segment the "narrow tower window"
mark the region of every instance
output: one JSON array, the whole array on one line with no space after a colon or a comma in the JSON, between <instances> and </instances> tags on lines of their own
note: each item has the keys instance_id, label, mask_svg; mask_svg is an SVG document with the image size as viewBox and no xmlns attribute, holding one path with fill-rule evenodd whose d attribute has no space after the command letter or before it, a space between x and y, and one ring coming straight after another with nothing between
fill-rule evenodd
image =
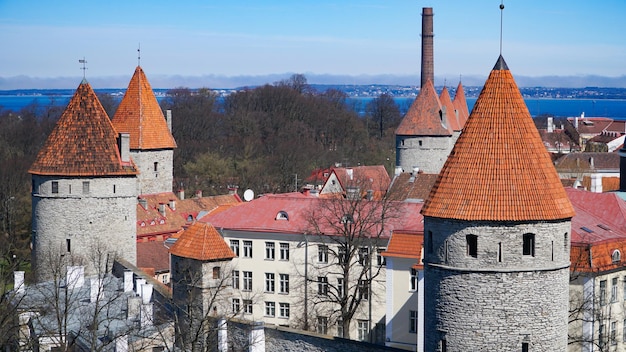
<instances>
[{"instance_id":1,"label":"narrow tower window","mask_svg":"<svg viewBox=\"0 0 626 352\"><path fill-rule=\"evenodd\" d=\"M433 251L433 246L432 231L428 231L427 236L427 245L428 253L432 253Z\"/></svg>"},{"instance_id":2,"label":"narrow tower window","mask_svg":"<svg viewBox=\"0 0 626 352\"><path fill-rule=\"evenodd\" d=\"M530 233L527 233L523 235L523 255L526 256L535 256L535 235Z\"/></svg>"},{"instance_id":3,"label":"narrow tower window","mask_svg":"<svg viewBox=\"0 0 626 352\"><path fill-rule=\"evenodd\" d=\"M154 162L154 171L157 172L158 170L158 162Z\"/></svg>"},{"instance_id":4,"label":"narrow tower window","mask_svg":"<svg viewBox=\"0 0 626 352\"><path fill-rule=\"evenodd\" d=\"M71 252L71 239L66 239L66 252Z\"/></svg>"},{"instance_id":5,"label":"narrow tower window","mask_svg":"<svg viewBox=\"0 0 626 352\"><path fill-rule=\"evenodd\" d=\"M522 342L522 352L529 352L529 343L527 342Z\"/></svg>"},{"instance_id":6,"label":"narrow tower window","mask_svg":"<svg viewBox=\"0 0 626 352\"><path fill-rule=\"evenodd\" d=\"M567 231L564 235L564 250L567 251L569 239L568 241L568 235Z\"/></svg>"},{"instance_id":7,"label":"narrow tower window","mask_svg":"<svg viewBox=\"0 0 626 352\"><path fill-rule=\"evenodd\" d=\"M58 185L59 187L58 181L52 181L51 186L51 193L56 194L58 193Z\"/></svg>"},{"instance_id":8,"label":"narrow tower window","mask_svg":"<svg viewBox=\"0 0 626 352\"><path fill-rule=\"evenodd\" d=\"M83 194L89 194L90 190L90 185L89 181L84 181L83 183L82 181Z\"/></svg>"},{"instance_id":9,"label":"narrow tower window","mask_svg":"<svg viewBox=\"0 0 626 352\"><path fill-rule=\"evenodd\" d=\"M476 235L468 234L470 235L466 235L466 249L467 255L472 257L477 258L477 237Z\"/></svg>"},{"instance_id":10,"label":"narrow tower window","mask_svg":"<svg viewBox=\"0 0 626 352\"><path fill-rule=\"evenodd\" d=\"M498 262L502 262L502 244L500 241L498 244Z\"/></svg>"}]
</instances>

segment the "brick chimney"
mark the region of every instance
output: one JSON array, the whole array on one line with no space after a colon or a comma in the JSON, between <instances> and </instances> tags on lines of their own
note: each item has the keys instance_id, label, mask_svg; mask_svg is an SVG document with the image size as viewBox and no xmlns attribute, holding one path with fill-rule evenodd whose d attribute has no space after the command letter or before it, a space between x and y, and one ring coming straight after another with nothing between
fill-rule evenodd
<instances>
[{"instance_id":1,"label":"brick chimney","mask_svg":"<svg viewBox=\"0 0 626 352\"><path fill-rule=\"evenodd\" d=\"M423 88L428 80L430 80L434 83L434 46L433 15L433 10L429 7L424 7L422 14L422 33L421 35L422 39L421 62L421 88Z\"/></svg>"}]
</instances>

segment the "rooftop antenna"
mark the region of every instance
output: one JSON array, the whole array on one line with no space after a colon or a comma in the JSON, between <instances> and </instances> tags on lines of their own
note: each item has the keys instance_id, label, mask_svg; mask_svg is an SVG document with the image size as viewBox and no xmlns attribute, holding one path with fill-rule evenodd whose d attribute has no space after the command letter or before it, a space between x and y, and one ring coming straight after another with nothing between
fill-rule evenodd
<instances>
[{"instance_id":1,"label":"rooftop antenna","mask_svg":"<svg viewBox=\"0 0 626 352\"><path fill-rule=\"evenodd\" d=\"M83 59L79 59L79 63L81 63L83 67L81 68L83 71L83 79L87 78L86 77L86 72L85 72L87 68L86 69L86 64L87 62L85 58L83 56Z\"/></svg>"},{"instance_id":2,"label":"rooftop antenna","mask_svg":"<svg viewBox=\"0 0 626 352\"><path fill-rule=\"evenodd\" d=\"M503 0L501 0L501 5L500 3L499 7L501 11L501 15L500 32L500 55L502 55L502 46L503 28L503 13L504 7Z\"/></svg>"},{"instance_id":3,"label":"rooftop antenna","mask_svg":"<svg viewBox=\"0 0 626 352\"><path fill-rule=\"evenodd\" d=\"M138 66L140 66L140 62L141 58L140 53L140 43L139 43L137 51L138 53Z\"/></svg>"}]
</instances>

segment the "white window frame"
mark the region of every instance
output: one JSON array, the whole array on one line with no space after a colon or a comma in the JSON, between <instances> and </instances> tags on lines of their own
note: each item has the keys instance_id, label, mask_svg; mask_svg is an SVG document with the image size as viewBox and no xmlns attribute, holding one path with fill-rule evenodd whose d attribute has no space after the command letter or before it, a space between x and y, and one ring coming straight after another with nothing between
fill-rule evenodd
<instances>
[{"instance_id":1,"label":"white window frame","mask_svg":"<svg viewBox=\"0 0 626 352\"><path fill-rule=\"evenodd\" d=\"M280 260L285 261L289 261L289 243L281 242L280 244L279 242L280 252Z\"/></svg>"},{"instance_id":2,"label":"white window frame","mask_svg":"<svg viewBox=\"0 0 626 352\"><path fill-rule=\"evenodd\" d=\"M275 291L275 274L273 273L265 273L265 292L270 293L274 293Z\"/></svg>"},{"instance_id":3,"label":"white window frame","mask_svg":"<svg viewBox=\"0 0 626 352\"><path fill-rule=\"evenodd\" d=\"M280 286L280 290L279 292L283 294L288 294L289 292L289 274L279 274Z\"/></svg>"},{"instance_id":4,"label":"white window frame","mask_svg":"<svg viewBox=\"0 0 626 352\"><path fill-rule=\"evenodd\" d=\"M246 258L252 258L253 254L252 249L252 241L243 240L243 257Z\"/></svg>"},{"instance_id":5,"label":"white window frame","mask_svg":"<svg viewBox=\"0 0 626 352\"><path fill-rule=\"evenodd\" d=\"M328 246L326 245L318 245L318 263L328 263Z\"/></svg>"},{"instance_id":6,"label":"white window frame","mask_svg":"<svg viewBox=\"0 0 626 352\"><path fill-rule=\"evenodd\" d=\"M290 304L288 303L279 303L279 317L282 318L289 318L290 316Z\"/></svg>"},{"instance_id":7,"label":"white window frame","mask_svg":"<svg viewBox=\"0 0 626 352\"><path fill-rule=\"evenodd\" d=\"M252 272L250 271L243 271L243 291L252 291Z\"/></svg>"},{"instance_id":8,"label":"white window frame","mask_svg":"<svg viewBox=\"0 0 626 352\"><path fill-rule=\"evenodd\" d=\"M276 307L275 302L267 301L265 303L265 316L270 317L275 317L275 315Z\"/></svg>"},{"instance_id":9,"label":"white window frame","mask_svg":"<svg viewBox=\"0 0 626 352\"><path fill-rule=\"evenodd\" d=\"M239 257L240 253L240 245L239 247L240 242L239 240L235 240L231 239L230 242L230 247L233 252L234 252L235 256Z\"/></svg>"}]
</instances>

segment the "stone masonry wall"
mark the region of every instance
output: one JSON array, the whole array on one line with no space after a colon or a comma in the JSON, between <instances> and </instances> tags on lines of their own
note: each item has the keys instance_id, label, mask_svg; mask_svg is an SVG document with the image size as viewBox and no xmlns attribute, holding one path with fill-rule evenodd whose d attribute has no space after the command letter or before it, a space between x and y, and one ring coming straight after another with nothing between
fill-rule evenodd
<instances>
[{"instance_id":1,"label":"stone masonry wall","mask_svg":"<svg viewBox=\"0 0 626 352\"><path fill-rule=\"evenodd\" d=\"M414 167L418 167L422 172L438 174L441 170L456 141L455 137L449 136L443 136L439 137L433 136L396 136L396 165L401 167L406 172L411 172Z\"/></svg>"},{"instance_id":2,"label":"stone masonry wall","mask_svg":"<svg viewBox=\"0 0 626 352\"><path fill-rule=\"evenodd\" d=\"M429 322L425 327L425 351L438 351L444 339L448 351L488 351L522 350L522 343L527 343L531 351L565 351L567 347L567 330L569 293L569 233L571 225L569 220L546 222L516 223L490 222L471 222L426 217L425 225L425 320ZM534 255L523 255L523 236L527 232L535 235ZM467 234L478 236L476 256L469 255L467 242Z\"/></svg>"},{"instance_id":3,"label":"stone masonry wall","mask_svg":"<svg viewBox=\"0 0 626 352\"><path fill-rule=\"evenodd\" d=\"M131 150L131 156L140 171L138 178L137 188L138 194L150 194L166 192L172 192L173 186L173 149L164 149L162 150L150 150L146 151L138 150ZM154 170L154 163L158 162L157 171Z\"/></svg>"},{"instance_id":4,"label":"stone masonry wall","mask_svg":"<svg viewBox=\"0 0 626 352\"><path fill-rule=\"evenodd\" d=\"M67 240L70 239L70 253L75 257L86 261L86 275L94 272L88 261L94 246L102 246L108 251L114 252L131 263L136 264L136 177L62 178L44 177L33 175L32 209L33 255L34 272L42 272L44 278L46 265L44 259L51 254L60 255L67 254ZM52 182L58 182L58 193L52 193ZM89 182L88 193L83 194L83 182Z\"/></svg>"}]
</instances>

